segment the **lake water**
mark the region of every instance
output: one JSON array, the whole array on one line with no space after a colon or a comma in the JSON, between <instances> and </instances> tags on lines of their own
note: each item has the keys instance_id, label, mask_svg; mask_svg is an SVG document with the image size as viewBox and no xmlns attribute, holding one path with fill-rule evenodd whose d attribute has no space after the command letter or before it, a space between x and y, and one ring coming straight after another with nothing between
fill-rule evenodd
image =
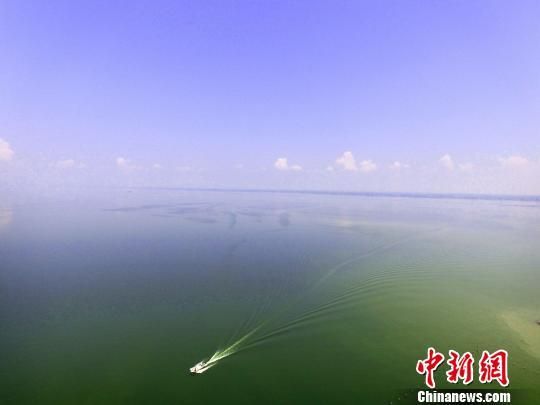
<instances>
[{"instance_id":1,"label":"lake water","mask_svg":"<svg viewBox=\"0 0 540 405\"><path fill-rule=\"evenodd\" d=\"M248 404L301 403L399 403L415 389L425 386L414 368L430 345L445 353L449 350L470 351L479 359L482 350L506 349L509 353L510 388L522 389L529 401L539 400L540 362L540 261L540 204L537 200L416 198L388 196L161 190L136 190L113 191L106 197L49 200L0 205L0 403L17 404L147 404L220 403ZM190 376L188 368L226 348L229 354L202 375ZM438 387L447 387L442 369L435 374Z\"/></svg>"}]
</instances>

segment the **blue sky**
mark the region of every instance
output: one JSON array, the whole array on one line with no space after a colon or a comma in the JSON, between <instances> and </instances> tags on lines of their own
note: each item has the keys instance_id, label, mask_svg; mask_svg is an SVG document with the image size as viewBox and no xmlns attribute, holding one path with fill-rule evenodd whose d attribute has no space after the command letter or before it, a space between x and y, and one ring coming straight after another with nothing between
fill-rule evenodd
<instances>
[{"instance_id":1,"label":"blue sky","mask_svg":"<svg viewBox=\"0 0 540 405\"><path fill-rule=\"evenodd\" d=\"M540 194L540 3L536 1L171 1L4 1L0 5L0 184L12 189L52 185L147 185L329 189L369 191L417 191Z\"/></svg>"}]
</instances>

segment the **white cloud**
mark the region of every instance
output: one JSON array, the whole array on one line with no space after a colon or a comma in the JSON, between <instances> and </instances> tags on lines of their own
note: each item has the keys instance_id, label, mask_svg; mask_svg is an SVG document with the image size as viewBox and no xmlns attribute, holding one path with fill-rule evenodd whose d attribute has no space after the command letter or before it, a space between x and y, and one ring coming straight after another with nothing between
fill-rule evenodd
<instances>
[{"instance_id":1,"label":"white cloud","mask_svg":"<svg viewBox=\"0 0 540 405\"><path fill-rule=\"evenodd\" d=\"M13 157L15 153L8 142L0 138L0 161L10 161Z\"/></svg>"},{"instance_id":2,"label":"white cloud","mask_svg":"<svg viewBox=\"0 0 540 405\"><path fill-rule=\"evenodd\" d=\"M162 165L158 163L154 163L152 166L153 169L158 170L162 169L163 167Z\"/></svg>"},{"instance_id":3,"label":"white cloud","mask_svg":"<svg viewBox=\"0 0 540 405\"><path fill-rule=\"evenodd\" d=\"M66 160L61 160L56 162L53 166L59 169L69 169L75 167L76 163L73 159L64 159Z\"/></svg>"},{"instance_id":4,"label":"white cloud","mask_svg":"<svg viewBox=\"0 0 540 405\"><path fill-rule=\"evenodd\" d=\"M284 158L279 158L275 161L274 166L277 170L288 171L286 170L301 171L302 169L303 168L299 165L289 165L287 159L288 158L282 157Z\"/></svg>"},{"instance_id":5,"label":"white cloud","mask_svg":"<svg viewBox=\"0 0 540 405\"><path fill-rule=\"evenodd\" d=\"M275 161L274 166L275 168L279 170L287 170L288 168L287 158L279 158Z\"/></svg>"},{"instance_id":6,"label":"white cloud","mask_svg":"<svg viewBox=\"0 0 540 405\"><path fill-rule=\"evenodd\" d=\"M338 157L336 160L336 164L340 166L345 170L350 171L357 171L358 169L354 155L349 151L345 151L342 156Z\"/></svg>"},{"instance_id":7,"label":"white cloud","mask_svg":"<svg viewBox=\"0 0 540 405\"><path fill-rule=\"evenodd\" d=\"M444 167L449 170L453 170L455 165L454 166L454 162L452 158L449 154L446 154L439 159L439 163Z\"/></svg>"},{"instance_id":8,"label":"white cloud","mask_svg":"<svg viewBox=\"0 0 540 405\"><path fill-rule=\"evenodd\" d=\"M117 157L116 160L116 164L119 169L125 171L129 171L131 170L136 169L136 165L135 165L129 160L122 157Z\"/></svg>"},{"instance_id":9,"label":"white cloud","mask_svg":"<svg viewBox=\"0 0 540 405\"><path fill-rule=\"evenodd\" d=\"M392 170L396 170L397 171L404 169L408 169L410 166L409 164L398 162L400 161L395 161L388 167Z\"/></svg>"},{"instance_id":10,"label":"white cloud","mask_svg":"<svg viewBox=\"0 0 540 405\"><path fill-rule=\"evenodd\" d=\"M117 157L116 159L116 163L117 167L122 168L126 167L128 164L128 160L122 157Z\"/></svg>"},{"instance_id":11,"label":"white cloud","mask_svg":"<svg viewBox=\"0 0 540 405\"><path fill-rule=\"evenodd\" d=\"M447 170L452 171L456 169L462 172L468 172L468 173L472 172L474 168L473 164L469 162L461 163L456 162L449 154L444 154L439 160L439 164Z\"/></svg>"},{"instance_id":12,"label":"white cloud","mask_svg":"<svg viewBox=\"0 0 540 405\"><path fill-rule=\"evenodd\" d=\"M332 172L333 170L334 172L334 167L330 165L328 167L327 165L326 171Z\"/></svg>"},{"instance_id":13,"label":"white cloud","mask_svg":"<svg viewBox=\"0 0 540 405\"><path fill-rule=\"evenodd\" d=\"M360 163L360 169L359 169L361 172L368 173L376 170L377 169L377 165L371 160L365 160L361 162Z\"/></svg>"},{"instance_id":14,"label":"white cloud","mask_svg":"<svg viewBox=\"0 0 540 405\"><path fill-rule=\"evenodd\" d=\"M500 158L498 159L500 163L503 167L510 168L523 168L529 165L530 161L526 158L522 156L518 155L511 155L506 157Z\"/></svg>"},{"instance_id":15,"label":"white cloud","mask_svg":"<svg viewBox=\"0 0 540 405\"><path fill-rule=\"evenodd\" d=\"M377 169L377 165L371 160L363 160L358 165L354 156L351 151L345 151L342 156L338 157L336 160L337 165L342 167L345 171L360 171L366 173L371 172Z\"/></svg>"}]
</instances>

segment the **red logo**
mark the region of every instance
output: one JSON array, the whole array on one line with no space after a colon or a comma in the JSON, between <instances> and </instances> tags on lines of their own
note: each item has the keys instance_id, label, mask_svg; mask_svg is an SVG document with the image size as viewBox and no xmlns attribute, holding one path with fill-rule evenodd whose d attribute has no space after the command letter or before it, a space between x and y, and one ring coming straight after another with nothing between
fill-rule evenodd
<instances>
[{"instance_id":1,"label":"red logo","mask_svg":"<svg viewBox=\"0 0 540 405\"><path fill-rule=\"evenodd\" d=\"M450 358L446 361L450 368L446 373L447 377L447 381L451 383L456 383L460 380L463 380L463 384L468 385L473 381L473 367L474 359L471 353L467 352L460 357L459 353L453 350L449 350L449 354Z\"/></svg>"},{"instance_id":2,"label":"red logo","mask_svg":"<svg viewBox=\"0 0 540 405\"><path fill-rule=\"evenodd\" d=\"M497 381L501 386L505 387L509 384L508 369L508 354L506 350L498 350L492 354L484 350L478 363L479 371L479 382L483 384ZM449 356L447 362L449 368L446 374L448 382L456 384L460 381L466 385L470 384L474 378L474 357L470 352L466 352L462 355L454 350L449 350ZM444 362L445 356L441 353L437 352L433 347L429 347L427 353L427 358L417 362L416 371L421 375L425 375L425 383L429 388L434 389L436 385L435 383L434 374L438 367Z\"/></svg>"},{"instance_id":3,"label":"red logo","mask_svg":"<svg viewBox=\"0 0 540 405\"><path fill-rule=\"evenodd\" d=\"M428 350L428 357L425 359L417 362L416 371L421 375L425 374L425 382L427 386L431 388L435 388L434 373L436 370L444 360L444 355L435 351L431 346Z\"/></svg>"},{"instance_id":4,"label":"red logo","mask_svg":"<svg viewBox=\"0 0 540 405\"><path fill-rule=\"evenodd\" d=\"M509 383L508 372L507 368L508 354L506 350L499 350L491 354L484 350L479 363L479 381L482 383L491 383L494 379L498 381L500 385L506 387Z\"/></svg>"}]
</instances>

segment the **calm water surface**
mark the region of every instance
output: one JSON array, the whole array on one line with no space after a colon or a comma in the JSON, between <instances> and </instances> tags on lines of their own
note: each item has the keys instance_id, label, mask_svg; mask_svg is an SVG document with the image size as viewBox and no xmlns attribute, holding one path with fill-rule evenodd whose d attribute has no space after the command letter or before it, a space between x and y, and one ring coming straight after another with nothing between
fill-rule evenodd
<instances>
[{"instance_id":1,"label":"calm water surface","mask_svg":"<svg viewBox=\"0 0 540 405\"><path fill-rule=\"evenodd\" d=\"M406 392L423 386L423 379L415 373L416 360L425 357L427 346L473 352L478 357L482 350L508 349L511 388L524 388L530 402L540 398L534 389L540 380L540 266L540 203L532 201L482 200L329 195L132 190L112 193L107 198L0 204L0 403L39 404L320 403L399 403ZM233 344L234 352L199 377L190 376L188 368ZM443 370L435 375L439 387L445 387Z\"/></svg>"}]
</instances>

